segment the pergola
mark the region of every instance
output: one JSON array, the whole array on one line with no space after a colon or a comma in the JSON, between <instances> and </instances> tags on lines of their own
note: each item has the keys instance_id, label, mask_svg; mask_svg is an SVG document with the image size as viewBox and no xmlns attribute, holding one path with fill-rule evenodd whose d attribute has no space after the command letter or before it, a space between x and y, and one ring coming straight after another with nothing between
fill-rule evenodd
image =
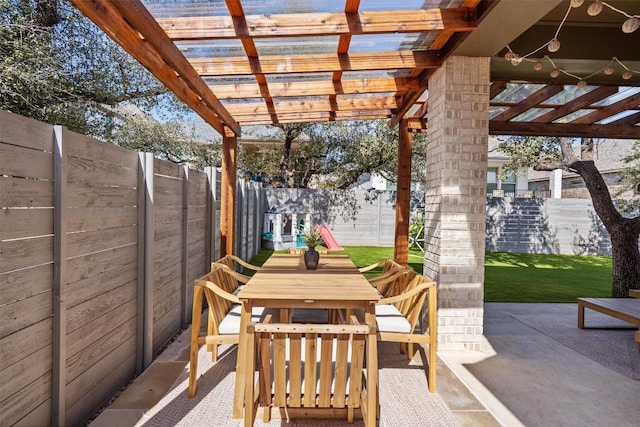
<instances>
[{"instance_id":1,"label":"pergola","mask_svg":"<svg viewBox=\"0 0 640 427\"><path fill-rule=\"evenodd\" d=\"M623 21L640 15L640 1L611 0L600 14L590 17L582 0L401 0L289 0L70 0L76 6L223 136L221 239L222 252L233 252L237 140L245 125L346 120L388 119L390 125L400 124L395 256L400 263L407 263L412 131L426 131L430 138L448 139L443 146L433 150L438 167L433 178L441 188L433 192L432 203L464 205L465 196L474 203L462 214L475 217L470 233L482 232L487 133L498 134L640 138L640 30L627 34L620 30ZM456 266L452 281L467 276L474 285L467 301L450 307L475 308L482 299L481 282L484 248L474 244L468 266ZM439 252L424 264L445 265L453 259ZM563 43L560 50L550 54L545 48L553 34ZM439 212L433 215L438 225L448 214ZM433 226L434 237L440 242L440 226ZM468 119L464 115L467 108L474 113ZM445 195L455 183L455 194ZM461 176L447 176L458 170Z\"/></svg>"},{"instance_id":2,"label":"pergola","mask_svg":"<svg viewBox=\"0 0 640 427\"><path fill-rule=\"evenodd\" d=\"M73 0L75 5L135 57L161 81L223 136L223 248L230 252L233 245L233 218L236 144L243 125L387 118L391 124L403 123L399 144L400 159L410 159L410 130L427 130L428 78L459 45L500 2L473 0L425 1L345 0L301 1L228 0L224 1L139 0ZM565 89L564 83L573 83L565 75L556 83L507 89L513 79L542 82L550 80L547 73L536 73L522 66L514 74L513 66L498 56L492 62L491 111L490 131L497 134L588 135L599 137L637 137L640 111L602 125L597 122L638 106L640 94L635 91L611 104L606 99L620 92L618 84L639 84L598 76L599 87ZM522 28L532 19L520 20L523 13L537 14L558 3L543 20L514 40L507 38L499 48L510 42L524 53L532 50L549 36L539 29L558 17L567 8L557 1L519 2L503 1L490 18L494 23L486 26L484 40L498 40L511 32L508 23ZM398 226L396 248L406 247L408 225L406 212L410 164L399 163ZM603 22L611 22L613 17L603 14L590 28L567 25L575 42L569 45L568 58L576 60L576 45L587 41L593 45L593 31L603 35ZM619 30L613 47L637 63L640 59L640 49L632 49L634 40L624 40ZM455 54L480 54L496 44L477 38ZM612 53L599 48L604 60ZM571 114L590 109L590 114ZM399 252L400 262L407 255Z\"/></svg>"}]
</instances>

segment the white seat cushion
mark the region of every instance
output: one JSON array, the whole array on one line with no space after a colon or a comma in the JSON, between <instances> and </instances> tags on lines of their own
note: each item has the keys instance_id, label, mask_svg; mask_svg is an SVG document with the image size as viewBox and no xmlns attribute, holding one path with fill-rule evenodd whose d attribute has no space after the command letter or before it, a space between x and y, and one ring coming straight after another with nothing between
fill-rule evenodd
<instances>
[{"instance_id":1,"label":"white seat cushion","mask_svg":"<svg viewBox=\"0 0 640 427\"><path fill-rule=\"evenodd\" d=\"M375 305L375 311L378 330L380 332L410 333L411 329L411 325L402 314L394 305L388 304Z\"/></svg>"},{"instance_id":2,"label":"white seat cushion","mask_svg":"<svg viewBox=\"0 0 640 427\"><path fill-rule=\"evenodd\" d=\"M239 334L240 327L241 305L235 303L220 324L218 330L220 335L231 334ZM263 307L254 307L252 310L251 322L258 322L262 320L267 313L274 313L274 310L267 310ZM277 311L275 311L276 315L277 320Z\"/></svg>"}]
</instances>

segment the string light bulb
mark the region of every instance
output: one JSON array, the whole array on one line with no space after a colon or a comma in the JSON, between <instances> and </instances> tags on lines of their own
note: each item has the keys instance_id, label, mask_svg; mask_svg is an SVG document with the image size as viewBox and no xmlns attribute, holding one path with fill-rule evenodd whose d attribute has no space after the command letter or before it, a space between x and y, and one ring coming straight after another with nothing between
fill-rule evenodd
<instances>
[{"instance_id":1,"label":"string light bulb","mask_svg":"<svg viewBox=\"0 0 640 427\"><path fill-rule=\"evenodd\" d=\"M640 20L636 17L631 17L624 22L622 26L622 31L627 34L635 32L639 27L640 29Z\"/></svg>"},{"instance_id":2,"label":"string light bulb","mask_svg":"<svg viewBox=\"0 0 640 427\"><path fill-rule=\"evenodd\" d=\"M553 53L558 51L561 46L558 36L572 10L581 6L584 4L584 0L570 0L564 17L558 26L553 37L547 42L530 52L525 54L520 54L513 51L509 45L506 46L507 51L504 55L505 60L509 61L513 66L517 66L524 61L532 62L534 71L539 71L544 68L541 61L546 60L550 63L552 69L549 74L553 78L558 78L561 73L576 80L578 85L584 87L588 79L600 73L610 76L616 72L613 66L617 62L623 69L622 78L626 80L633 79L635 75L640 75L640 70L630 68L614 56L607 65L588 75L581 76L572 73L556 65L552 59L547 55L540 59L529 58L531 57L546 47L548 51ZM614 12L625 16L626 18L622 25L622 31L628 34L637 31L640 27L640 14L633 15L617 8L601 0L590 0L591 2L586 13L591 16L595 16L601 13L606 7Z\"/></svg>"},{"instance_id":3,"label":"string light bulb","mask_svg":"<svg viewBox=\"0 0 640 427\"><path fill-rule=\"evenodd\" d=\"M581 89L587 86L587 82L584 80L579 80L576 85L577 87Z\"/></svg>"},{"instance_id":4,"label":"string light bulb","mask_svg":"<svg viewBox=\"0 0 640 427\"><path fill-rule=\"evenodd\" d=\"M588 15L592 16L596 16L600 14L601 13L603 9L603 5L601 1L597 0L590 4L587 10Z\"/></svg>"},{"instance_id":5,"label":"string light bulb","mask_svg":"<svg viewBox=\"0 0 640 427\"><path fill-rule=\"evenodd\" d=\"M553 53L558 51L560 48L560 42L557 38L553 38L549 43L548 46L548 50Z\"/></svg>"}]
</instances>

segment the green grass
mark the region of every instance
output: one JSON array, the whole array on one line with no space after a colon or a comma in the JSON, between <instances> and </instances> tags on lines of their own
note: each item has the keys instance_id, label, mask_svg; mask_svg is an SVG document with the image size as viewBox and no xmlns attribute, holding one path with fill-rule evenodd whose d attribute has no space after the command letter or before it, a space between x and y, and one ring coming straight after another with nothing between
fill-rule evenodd
<instances>
[{"instance_id":1,"label":"green grass","mask_svg":"<svg viewBox=\"0 0 640 427\"><path fill-rule=\"evenodd\" d=\"M577 297L611 297L611 270L612 266L610 257L600 256L551 255L537 254L518 254L497 252L485 254L485 302L576 302Z\"/></svg>"},{"instance_id":2,"label":"green grass","mask_svg":"<svg viewBox=\"0 0 640 427\"><path fill-rule=\"evenodd\" d=\"M611 258L603 256L583 256L505 253L499 252L491 253L485 254L485 302L575 302L577 297L611 297ZM392 258L394 250L390 247L358 246L347 246L344 251L338 253L348 255L359 268L372 264L382 258ZM423 262L422 254L418 252L409 252L409 267L422 274ZM262 249L251 262L260 266L274 251ZM369 277L379 274L379 268L365 274Z\"/></svg>"}]
</instances>

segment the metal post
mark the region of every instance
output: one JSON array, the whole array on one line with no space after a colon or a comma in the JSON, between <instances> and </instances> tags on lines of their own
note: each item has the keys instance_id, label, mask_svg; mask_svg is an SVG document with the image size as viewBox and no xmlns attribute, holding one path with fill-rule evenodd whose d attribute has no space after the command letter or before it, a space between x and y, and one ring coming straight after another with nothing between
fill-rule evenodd
<instances>
[{"instance_id":1,"label":"metal post","mask_svg":"<svg viewBox=\"0 0 640 427\"><path fill-rule=\"evenodd\" d=\"M151 364L153 356L153 269L154 247L154 158L153 153L145 153L145 220L144 224L145 232L144 259L144 308L143 312L144 322L144 339L143 364L145 369Z\"/></svg>"},{"instance_id":2,"label":"metal post","mask_svg":"<svg viewBox=\"0 0 640 427\"><path fill-rule=\"evenodd\" d=\"M67 270L66 235L65 203L66 181L65 155L63 151L63 136L66 131L62 126L54 126L54 151L53 155L54 169L54 246L53 250L54 266L53 295L53 325L52 348L52 385L51 422L54 427L66 425L66 310L66 301L65 288L67 280L66 274Z\"/></svg>"},{"instance_id":3,"label":"metal post","mask_svg":"<svg viewBox=\"0 0 640 427\"><path fill-rule=\"evenodd\" d=\"M137 299L136 340L136 375L142 374L144 368L145 331L144 324L145 298L145 240L146 198L146 168L145 157L146 153L139 152L138 155L138 244L138 269L137 292Z\"/></svg>"},{"instance_id":4,"label":"metal post","mask_svg":"<svg viewBox=\"0 0 640 427\"><path fill-rule=\"evenodd\" d=\"M182 170L183 188L183 207L182 230L182 273L181 294L182 298L181 311L181 325L183 329L188 324L190 311L189 309L191 301L189 301L187 292L188 270L188 242L189 202L189 169L187 165L184 165Z\"/></svg>"}]
</instances>

